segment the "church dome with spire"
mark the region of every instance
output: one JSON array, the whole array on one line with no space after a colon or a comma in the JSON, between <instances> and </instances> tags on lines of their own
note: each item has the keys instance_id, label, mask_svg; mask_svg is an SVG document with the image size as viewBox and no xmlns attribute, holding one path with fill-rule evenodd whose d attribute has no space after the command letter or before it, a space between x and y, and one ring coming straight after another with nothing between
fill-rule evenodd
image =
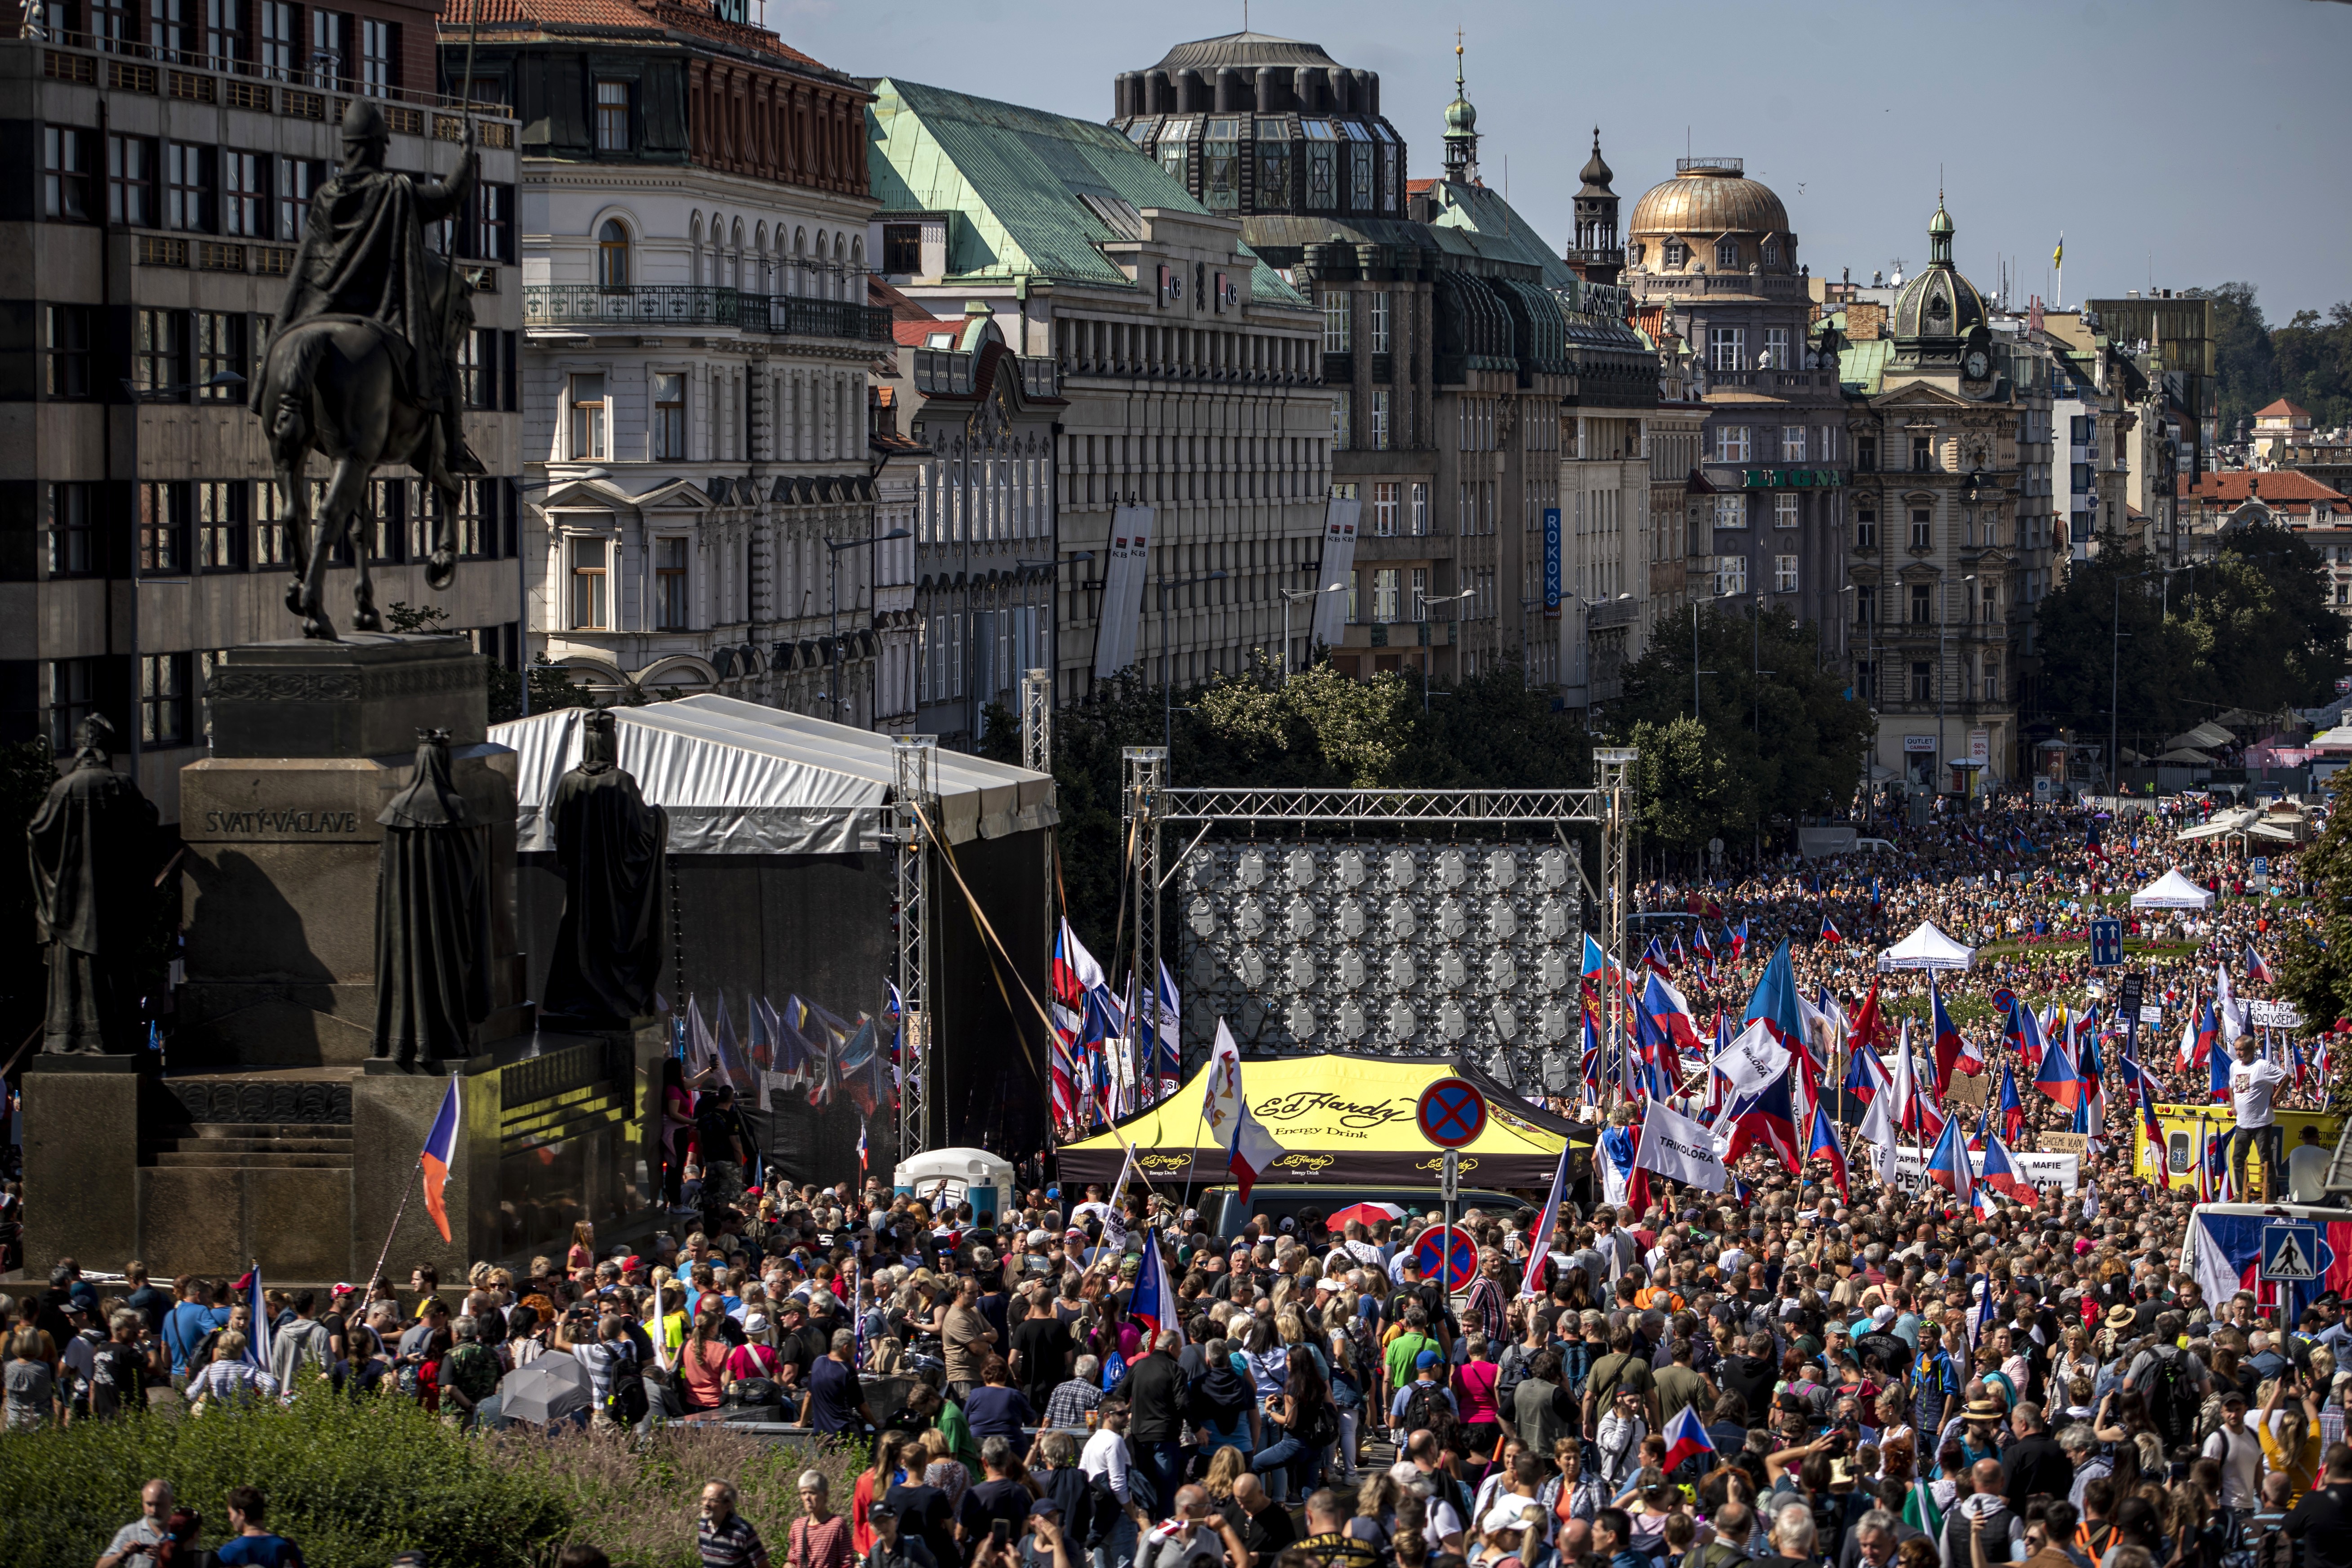
<instances>
[{"instance_id":1,"label":"church dome with spire","mask_svg":"<svg viewBox=\"0 0 2352 1568\"><path fill-rule=\"evenodd\" d=\"M1614 174L1601 155L1599 126L1594 127L1591 154L1580 172L1582 185L1580 195L1614 195L1611 188Z\"/></svg>"},{"instance_id":2,"label":"church dome with spire","mask_svg":"<svg viewBox=\"0 0 2352 1568\"><path fill-rule=\"evenodd\" d=\"M1893 335L1899 342L1956 344L1987 324L1989 313L1978 290L1952 264L1952 247L1955 226L1939 196L1937 206L1928 224L1930 258L1927 267L1903 285L1893 308Z\"/></svg>"}]
</instances>

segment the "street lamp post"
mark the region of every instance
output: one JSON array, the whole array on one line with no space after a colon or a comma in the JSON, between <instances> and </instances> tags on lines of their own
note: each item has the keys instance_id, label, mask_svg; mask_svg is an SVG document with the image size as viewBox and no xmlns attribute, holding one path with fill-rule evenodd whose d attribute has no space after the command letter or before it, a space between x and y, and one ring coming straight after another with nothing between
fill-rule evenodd
<instances>
[{"instance_id":1,"label":"street lamp post","mask_svg":"<svg viewBox=\"0 0 2352 1568\"><path fill-rule=\"evenodd\" d=\"M1172 689L1173 672L1172 651L1168 627L1167 595L1170 590L1228 578L1226 571L1218 570L1191 577L1174 580L1160 579L1154 583L1159 594L1159 610L1162 633L1163 684L1163 746L1172 750Z\"/></svg>"},{"instance_id":2,"label":"street lamp post","mask_svg":"<svg viewBox=\"0 0 2352 1568\"><path fill-rule=\"evenodd\" d=\"M840 723L840 649L837 610L838 563L842 550L877 545L910 537L909 530L900 528L877 537L837 542L827 536L823 541L829 552L829 687L833 722Z\"/></svg>"},{"instance_id":3,"label":"street lamp post","mask_svg":"<svg viewBox=\"0 0 2352 1568\"><path fill-rule=\"evenodd\" d=\"M1423 603L1424 606L1455 604L1475 597L1476 590L1471 589L1451 595L1424 596ZM1433 645L1423 669L1423 714L1430 712L1430 689L1434 667L1434 649Z\"/></svg>"},{"instance_id":4,"label":"street lamp post","mask_svg":"<svg viewBox=\"0 0 2352 1568\"><path fill-rule=\"evenodd\" d=\"M1292 604L1312 601L1320 594L1339 592L1345 584L1335 583L1319 588L1310 589L1279 589L1284 601L1283 613L1282 673L1286 682L1290 672L1289 651L1290 612Z\"/></svg>"}]
</instances>

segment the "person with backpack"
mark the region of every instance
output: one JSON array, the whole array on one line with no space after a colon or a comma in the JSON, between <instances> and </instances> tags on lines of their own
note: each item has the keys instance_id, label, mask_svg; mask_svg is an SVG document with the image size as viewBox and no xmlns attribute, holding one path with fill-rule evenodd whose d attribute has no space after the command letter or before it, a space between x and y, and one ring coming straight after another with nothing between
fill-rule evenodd
<instances>
[{"instance_id":1,"label":"person with backpack","mask_svg":"<svg viewBox=\"0 0 2352 1568\"><path fill-rule=\"evenodd\" d=\"M283 1390L296 1391L299 1380L323 1379L331 1374L330 1332L316 1318L316 1292L306 1288L295 1293L291 1304L294 1317L286 1326L275 1331L271 1341L271 1371Z\"/></svg>"},{"instance_id":2,"label":"person with backpack","mask_svg":"<svg viewBox=\"0 0 2352 1568\"><path fill-rule=\"evenodd\" d=\"M2177 1344L2187 1321L2179 1311L2167 1311L2158 1315L2154 1342L2133 1361L2124 1377L2125 1385L2137 1392L2168 1452L2195 1439L2200 1410L2211 1380L2207 1367L2193 1352Z\"/></svg>"},{"instance_id":3,"label":"person with backpack","mask_svg":"<svg viewBox=\"0 0 2352 1568\"><path fill-rule=\"evenodd\" d=\"M208 1333L227 1324L228 1311L212 1307L205 1282L193 1276L184 1276L176 1283L180 1302L163 1316L162 1337L170 1359L170 1375L174 1391L184 1394L188 1381L206 1362L201 1352Z\"/></svg>"},{"instance_id":4,"label":"person with backpack","mask_svg":"<svg viewBox=\"0 0 2352 1568\"><path fill-rule=\"evenodd\" d=\"M146 1385L154 1365L139 1343L144 1320L135 1310L119 1309L110 1321L110 1339L93 1348L88 1412L92 1418L103 1420L127 1415L144 1415L148 1406Z\"/></svg>"},{"instance_id":5,"label":"person with backpack","mask_svg":"<svg viewBox=\"0 0 2352 1568\"><path fill-rule=\"evenodd\" d=\"M1434 1348L1422 1350L1414 1359L1414 1378L1398 1388L1389 1405L1392 1444L1402 1451L1412 1433L1435 1429L1440 1421L1459 1419L1452 1393L1438 1381L1442 1357Z\"/></svg>"}]
</instances>

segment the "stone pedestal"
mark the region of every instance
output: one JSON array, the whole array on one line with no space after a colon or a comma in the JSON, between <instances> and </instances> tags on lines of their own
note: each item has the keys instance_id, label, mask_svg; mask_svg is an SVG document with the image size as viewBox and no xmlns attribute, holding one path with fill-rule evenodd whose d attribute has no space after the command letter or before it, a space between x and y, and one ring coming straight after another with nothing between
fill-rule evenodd
<instances>
[{"instance_id":1,"label":"stone pedestal","mask_svg":"<svg viewBox=\"0 0 2352 1568\"><path fill-rule=\"evenodd\" d=\"M186 982L181 990L175 1061L292 1067L362 1064L370 1058L375 1006L374 918L381 810L409 777L419 728L449 730L453 781L488 832L492 1014L476 1031L477 1050L530 1028L513 910L516 802L513 752L487 742L481 660L460 637L356 635L348 641L277 643L235 648L210 688L215 753L182 770L181 791L187 908Z\"/></svg>"},{"instance_id":2,"label":"stone pedestal","mask_svg":"<svg viewBox=\"0 0 2352 1568\"><path fill-rule=\"evenodd\" d=\"M58 1257L72 1256L82 1261L134 1258L139 1233L136 1196L139 1150L134 1130L140 1125L142 1094L153 1089L154 1055L143 1051L124 1056L37 1055L27 1058L21 1084L26 1117L22 1164L28 1199L26 1207L25 1255L31 1276L43 1279Z\"/></svg>"}]
</instances>

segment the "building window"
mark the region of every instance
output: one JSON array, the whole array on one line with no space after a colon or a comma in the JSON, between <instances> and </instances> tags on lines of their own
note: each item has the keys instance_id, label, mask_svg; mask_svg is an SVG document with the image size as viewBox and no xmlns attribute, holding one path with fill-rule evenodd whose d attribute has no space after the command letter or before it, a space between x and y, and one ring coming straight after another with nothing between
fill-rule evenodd
<instances>
[{"instance_id":1,"label":"building window","mask_svg":"<svg viewBox=\"0 0 2352 1568\"><path fill-rule=\"evenodd\" d=\"M1716 264L1719 271L1735 271L1739 267L1739 249L1737 240L1727 238L1718 241L1716 247Z\"/></svg>"},{"instance_id":2,"label":"building window","mask_svg":"<svg viewBox=\"0 0 2352 1568\"><path fill-rule=\"evenodd\" d=\"M1910 547L1916 550L1933 549L1931 508L1913 508L1910 512Z\"/></svg>"},{"instance_id":3,"label":"building window","mask_svg":"<svg viewBox=\"0 0 2352 1568\"><path fill-rule=\"evenodd\" d=\"M1932 622L1932 586L1928 584L1911 584L1909 595L1910 611L1909 619L1912 625L1927 625Z\"/></svg>"},{"instance_id":4,"label":"building window","mask_svg":"<svg viewBox=\"0 0 2352 1568\"><path fill-rule=\"evenodd\" d=\"M1761 262L1768 267L1777 267L1780 260L1780 246L1777 238L1767 238L1761 245Z\"/></svg>"},{"instance_id":5,"label":"building window","mask_svg":"<svg viewBox=\"0 0 2352 1568\"><path fill-rule=\"evenodd\" d=\"M1774 557L1774 592L1791 595L1799 590L1799 556L1791 554L1779 554Z\"/></svg>"},{"instance_id":6,"label":"building window","mask_svg":"<svg viewBox=\"0 0 2352 1568\"><path fill-rule=\"evenodd\" d=\"M626 288L630 282L629 244L626 231L617 220L608 218L601 226L598 237L598 279L600 286L609 289Z\"/></svg>"},{"instance_id":7,"label":"building window","mask_svg":"<svg viewBox=\"0 0 2352 1568\"><path fill-rule=\"evenodd\" d=\"M1717 558L1716 590L1717 596L1734 596L1746 594L1748 586L1748 563L1745 555L1721 555Z\"/></svg>"},{"instance_id":8,"label":"building window","mask_svg":"<svg viewBox=\"0 0 2352 1568\"><path fill-rule=\"evenodd\" d=\"M459 342L457 361L465 405L473 409L494 409L498 403L498 384L499 338L496 329L476 329L465 334Z\"/></svg>"},{"instance_id":9,"label":"building window","mask_svg":"<svg viewBox=\"0 0 2352 1568\"><path fill-rule=\"evenodd\" d=\"M574 460L606 458L609 455L606 438L606 412L604 377L602 374L576 374L571 377L571 438L569 454Z\"/></svg>"},{"instance_id":10,"label":"building window","mask_svg":"<svg viewBox=\"0 0 2352 1568\"><path fill-rule=\"evenodd\" d=\"M1351 295L1347 290L1327 289L1321 292L1323 321L1323 349L1326 353L1345 353L1351 350Z\"/></svg>"},{"instance_id":11,"label":"building window","mask_svg":"<svg viewBox=\"0 0 2352 1568\"><path fill-rule=\"evenodd\" d=\"M1983 669L1982 697L1984 701L1997 703L2003 700L2001 679L2001 667L1998 660L1988 659Z\"/></svg>"},{"instance_id":12,"label":"building window","mask_svg":"<svg viewBox=\"0 0 2352 1568\"><path fill-rule=\"evenodd\" d=\"M652 377L654 396L653 458L658 459L681 460L687 459L685 378L682 373L655 373Z\"/></svg>"},{"instance_id":13,"label":"building window","mask_svg":"<svg viewBox=\"0 0 2352 1568\"><path fill-rule=\"evenodd\" d=\"M52 400L86 399L93 395L93 338L95 316L92 306L51 304L44 307L47 395Z\"/></svg>"},{"instance_id":14,"label":"building window","mask_svg":"<svg viewBox=\"0 0 2352 1568\"><path fill-rule=\"evenodd\" d=\"M1855 589L1856 624L1866 626L1874 623L1877 612L1876 587L1870 584L1859 584Z\"/></svg>"},{"instance_id":15,"label":"building window","mask_svg":"<svg viewBox=\"0 0 2352 1568\"><path fill-rule=\"evenodd\" d=\"M206 0L205 61L213 69L226 70L236 68L243 58L242 38L243 30L241 0Z\"/></svg>"},{"instance_id":16,"label":"building window","mask_svg":"<svg viewBox=\"0 0 2352 1568\"><path fill-rule=\"evenodd\" d=\"M1933 471L1933 449L1932 437L1926 436L1914 436L1911 441L1911 459L1910 471L1920 473Z\"/></svg>"},{"instance_id":17,"label":"building window","mask_svg":"<svg viewBox=\"0 0 2352 1568\"><path fill-rule=\"evenodd\" d=\"M322 9L311 11L312 30L310 65L313 85L334 88L345 74L344 63L348 58L347 22L343 16Z\"/></svg>"},{"instance_id":18,"label":"building window","mask_svg":"<svg viewBox=\"0 0 2352 1568\"><path fill-rule=\"evenodd\" d=\"M1807 460L1807 427L1802 426L1786 426L1781 429L1781 461L1786 462L1803 462Z\"/></svg>"},{"instance_id":19,"label":"building window","mask_svg":"<svg viewBox=\"0 0 2352 1568\"><path fill-rule=\"evenodd\" d=\"M62 220L88 220L91 216L89 194L91 133L79 129L52 126L44 129L44 160L46 216Z\"/></svg>"},{"instance_id":20,"label":"building window","mask_svg":"<svg viewBox=\"0 0 2352 1568\"><path fill-rule=\"evenodd\" d=\"M1352 211L1369 212L1373 209L1373 148L1368 144L1357 143L1349 147ZM1351 124L1350 130L1358 129Z\"/></svg>"},{"instance_id":21,"label":"building window","mask_svg":"<svg viewBox=\"0 0 2352 1568\"><path fill-rule=\"evenodd\" d=\"M1716 430L1717 441L1716 460L1719 462L1744 463L1749 459L1751 450L1749 427L1738 426L1718 426Z\"/></svg>"},{"instance_id":22,"label":"building window","mask_svg":"<svg viewBox=\"0 0 2352 1568\"><path fill-rule=\"evenodd\" d=\"M289 0L257 0L255 11L257 33L257 62L265 77L276 80L293 80L295 76L296 54L299 38L294 5Z\"/></svg>"},{"instance_id":23,"label":"building window","mask_svg":"<svg viewBox=\"0 0 2352 1568\"><path fill-rule=\"evenodd\" d=\"M164 149L165 190L164 202L165 226L181 231L210 232L207 195L209 184L205 169L212 149L181 142L167 142Z\"/></svg>"},{"instance_id":24,"label":"building window","mask_svg":"<svg viewBox=\"0 0 2352 1568\"><path fill-rule=\"evenodd\" d=\"M1287 209L1292 204L1292 168L1291 149L1286 142L1260 141L1255 145L1257 160L1257 178L1254 206L1260 213ZM1279 125L1280 121L1261 123Z\"/></svg>"},{"instance_id":25,"label":"building window","mask_svg":"<svg viewBox=\"0 0 2352 1568\"><path fill-rule=\"evenodd\" d=\"M1385 289L1368 293L1367 300L1369 314L1370 351L1377 355L1391 353L1390 316L1391 296Z\"/></svg>"},{"instance_id":26,"label":"building window","mask_svg":"<svg viewBox=\"0 0 2352 1568\"><path fill-rule=\"evenodd\" d=\"M1744 495L1719 495L1715 500L1714 526L1717 531L1743 530L1747 527L1747 502Z\"/></svg>"},{"instance_id":27,"label":"building window","mask_svg":"<svg viewBox=\"0 0 2352 1568\"><path fill-rule=\"evenodd\" d=\"M388 97L395 84L397 48L395 25L391 22L362 18L360 24L361 59L361 90L369 96Z\"/></svg>"},{"instance_id":28,"label":"building window","mask_svg":"<svg viewBox=\"0 0 2352 1568\"><path fill-rule=\"evenodd\" d=\"M610 542L604 539L582 537L572 540L572 626L576 629L601 630L609 628L609 566Z\"/></svg>"},{"instance_id":29,"label":"building window","mask_svg":"<svg viewBox=\"0 0 2352 1568\"><path fill-rule=\"evenodd\" d=\"M1935 700L1932 665L1927 661L1912 661L1910 668L1911 700L1916 703L1928 703Z\"/></svg>"},{"instance_id":30,"label":"building window","mask_svg":"<svg viewBox=\"0 0 2352 1568\"><path fill-rule=\"evenodd\" d=\"M1359 571L1349 571L1346 594L1346 621L1350 624L1357 624L1361 620L1360 600L1362 573Z\"/></svg>"},{"instance_id":31,"label":"building window","mask_svg":"<svg viewBox=\"0 0 2352 1568\"><path fill-rule=\"evenodd\" d=\"M1410 488L1409 516L1409 531L1413 536L1426 536L1430 531L1429 488L1425 482L1413 482Z\"/></svg>"},{"instance_id":32,"label":"building window","mask_svg":"<svg viewBox=\"0 0 2352 1568\"><path fill-rule=\"evenodd\" d=\"M1307 205L1311 210L1332 210L1337 205L1333 186L1335 149L1326 142L1310 141L1307 149L1308 189ZM1307 123L1310 137L1318 133L1328 135L1328 129L1319 122L1311 121Z\"/></svg>"},{"instance_id":33,"label":"building window","mask_svg":"<svg viewBox=\"0 0 2352 1568\"><path fill-rule=\"evenodd\" d=\"M187 572L186 528L189 501L186 482L145 482L138 485L140 572L151 575L182 575Z\"/></svg>"},{"instance_id":34,"label":"building window","mask_svg":"<svg viewBox=\"0 0 2352 1568\"><path fill-rule=\"evenodd\" d=\"M1874 509L1864 508L1857 510L1855 548L1865 551L1875 550L1877 546L1877 521Z\"/></svg>"},{"instance_id":35,"label":"building window","mask_svg":"<svg viewBox=\"0 0 2352 1568\"><path fill-rule=\"evenodd\" d=\"M1878 467L1878 442L1874 436L1857 437L1855 464L1858 469L1874 472Z\"/></svg>"},{"instance_id":36,"label":"building window","mask_svg":"<svg viewBox=\"0 0 2352 1568\"><path fill-rule=\"evenodd\" d=\"M1417 623L1429 620L1429 569L1423 567L1410 569L1410 600L1409 608L1412 620Z\"/></svg>"},{"instance_id":37,"label":"building window","mask_svg":"<svg viewBox=\"0 0 2352 1568\"><path fill-rule=\"evenodd\" d=\"M1344 393L1332 399L1333 416L1332 443L1334 450L1346 450L1351 447L1349 423L1350 397Z\"/></svg>"},{"instance_id":38,"label":"building window","mask_svg":"<svg viewBox=\"0 0 2352 1568\"><path fill-rule=\"evenodd\" d=\"M245 317L240 313L197 311L192 317L195 365L196 396L204 401L243 402L246 397ZM230 376L240 378L233 382L222 379Z\"/></svg>"},{"instance_id":39,"label":"building window","mask_svg":"<svg viewBox=\"0 0 2352 1568\"><path fill-rule=\"evenodd\" d=\"M143 308L134 311L135 331L133 364L134 387L142 397L175 402L184 398L185 377L182 370L180 311Z\"/></svg>"},{"instance_id":40,"label":"building window","mask_svg":"<svg viewBox=\"0 0 2352 1568\"><path fill-rule=\"evenodd\" d=\"M98 711L99 660L95 658L59 659L49 664L48 703L51 747L59 754L71 754L77 744L76 731L81 721Z\"/></svg>"},{"instance_id":41,"label":"building window","mask_svg":"<svg viewBox=\"0 0 2352 1568\"><path fill-rule=\"evenodd\" d=\"M287 501L275 480L257 480L254 487L251 550L253 564L257 568L284 564L291 558L288 543Z\"/></svg>"},{"instance_id":42,"label":"building window","mask_svg":"<svg viewBox=\"0 0 2352 1568\"><path fill-rule=\"evenodd\" d=\"M887 274L914 275L921 273L921 226L918 224L890 224L883 226L883 244L882 270Z\"/></svg>"},{"instance_id":43,"label":"building window","mask_svg":"<svg viewBox=\"0 0 2352 1568\"><path fill-rule=\"evenodd\" d=\"M195 486L196 569L205 572L239 571L245 568L245 503L247 486L245 481L198 481Z\"/></svg>"},{"instance_id":44,"label":"building window","mask_svg":"<svg viewBox=\"0 0 2352 1568\"><path fill-rule=\"evenodd\" d=\"M1230 212L1237 210L1239 200L1239 169L1238 142L1234 139L1234 122L1230 120L1210 121L1208 140L1203 142L1204 172L1203 204L1213 211Z\"/></svg>"},{"instance_id":45,"label":"building window","mask_svg":"<svg viewBox=\"0 0 2352 1568\"><path fill-rule=\"evenodd\" d=\"M1390 448L1391 391L1378 387L1370 394L1370 450L1386 450Z\"/></svg>"},{"instance_id":46,"label":"building window","mask_svg":"<svg viewBox=\"0 0 2352 1568\"><path fill-rule=\"evenodd\" d=\"M599 151L625 153L630 150L631 86L627 81L599 80L595 84L596 106L596 146Z\"/></svg>"},{"instance_id":47,"label":"building window","mask_svg":"<svg viewBox=\"0 0 2352 1568\"><path fill-rule=\"evenodd\" d=\"M99 567L92 517L91 485L79 482L56 482L48 485L46 525L47 573L52 579L92 574Z\"/></svg>"},{"instance_id":48,"label":"building window","mask_svg":"<svg viewBox=\"0 0 2352 1568\"><path fill-rule=\"evenodd\" d=\"M303 237L312 194L326 179L324 163L293 158L280 161L280 187L278 193L278 240L295 244Z\"/></svg>"},{"instance_id":49,"label":"building window","mask_svg":"<svg viewBox=\"0 0 2352 1568\"><path fill-rule=\"evenodd\" d=\"M268 212L263 155L223 150L218 154L220 229L226 235L257 237L265 237Z\"/></svg>"},{"instance_id":50,"label":"building window","mask_svg":"<svg viewBox=\"0 0 2352 1568\"><path fill-rule=\"evenodd\" d=\"M476 219L472 255L474 259L513 262L510 216L513 187L503 184L484 182L477 184L474 198Z\"/></svg>"},{"instance_id":51,"label":"building window","mask_svg":"<svg viewBox=\"0 0 2352 1568\"><path fill-rule=\"evenodd\" d=\"M190 658L186 652L143 656L141 661L141 722L142 742L149 747L166 748L186 744L189 730L188 684Z\"/></svg>"},{"instance_id":52,"label":"building window","mask_svg":"<svg viewBox=\"0 0 2352 1568\"><path fill-rule=\"evenodd\" d=\"M1709 370L1722 372L1735 372L1744 368L1745 342L1745 329L1740 327L1709 327L1708 331Z\"/></svg>"},{"instance_id":53,"label":"building window","mask_svg":"<svg viewBox=\"0 0 2352 1568\"><path fill-rule=\"evenodd\" d=\"M1774 496L1774 526L1780 529L1794 529L1800 526L1800 498L1793 494L1781 493Z\"/></svg>"},{"instance_id":54,"label":"building window","mask_svg":"<svg viewBox=\"0 0 2352 1568\"><path fill-rule=\"evenodd\" d=\"M1372 620L1381 624L1395 623L1399 617L1400 573L1396 568L1380 568L1373 573L1373 594Z\"/></svg>"},{"instance_id":55,"label":"building window","mask_svg":"<svg viewBox=\"0 0 2352 1568\"><path fill-rule=\"evenodd\" d=\"M132 227L155 226L154 163L153 144L142 137L112 134L108 139L109 215L110 222Z\"/></svg>"},{"instance_id":56,"label":"building window","mask_svg":"<svg viewBox=\"0 0 2352 1568\"><path fill-rule=\"evenodd\" d=\"M1776 371L1785 371L1790 368L1790 332L1786 327L1767 327L1765 331L1764 364Z\"/></svg>"},{"instance_id":57,"label":"building window","mask_svg":"<svg viewBox=\"0 0 2352 1568\"><path fill-rule=\"evenodd\" d=\"M667 537L656 539L656 630L682 631L688 629L688 541L682 537Z\"/></svg>"},{"instance_id":58,"label":"building window","mask_svg":"<svg viewBox=\"0 0 2352 1568\"><path fill-rule=\"evenodd\" d=\"M1392 481L1375 481L1371 487L1371 520L1368 532L1374 537L1392 537L1396 532L1399 485Z\"/></svg>"},{"instance_id":59,"label":"building window","mask_svg":"<svg viewBox=\"0 0 2352 1568\"><path fill-rule=\"evenodd\" d=\"M1687 244L1680 239L1670 239L1663 246L1663 265L1669 269L1679 269L1688 266L1690 252Z\"/></svg>"}]
</instances>

